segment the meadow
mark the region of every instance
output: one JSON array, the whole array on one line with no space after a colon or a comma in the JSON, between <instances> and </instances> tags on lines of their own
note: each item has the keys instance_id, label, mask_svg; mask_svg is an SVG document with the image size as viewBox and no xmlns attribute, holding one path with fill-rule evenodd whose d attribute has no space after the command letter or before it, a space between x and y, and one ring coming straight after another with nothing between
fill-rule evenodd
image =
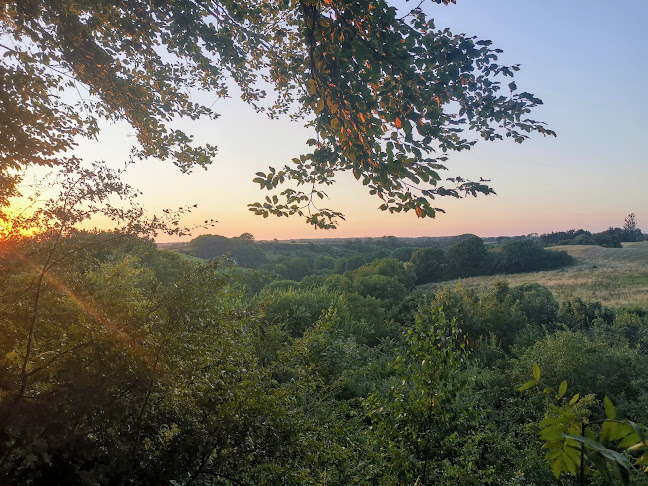
<instances>
[{"instance_id":1,"label":"meadow","mask_svg":"<svg viewBox=\"0 0 648 486\"><path fill-rule=\"evenodd\" d=\"M638 308L648 312L648 241L623 243L623 248L607 248L585 245L567 245L551 247L550 250L564 250L576 259L576 263L572 266L555 270L515 274L473 277L453 280L429 285L433 289L456 285L459 281L464 287L477 289L480 293L489 290L496 281L505 281L512 285L518 285L526 283L538 283L547 287L559 301L571 297L577 297L589 301L597 301L606 306L614 309Z\"/></svg>"}]
</instances>

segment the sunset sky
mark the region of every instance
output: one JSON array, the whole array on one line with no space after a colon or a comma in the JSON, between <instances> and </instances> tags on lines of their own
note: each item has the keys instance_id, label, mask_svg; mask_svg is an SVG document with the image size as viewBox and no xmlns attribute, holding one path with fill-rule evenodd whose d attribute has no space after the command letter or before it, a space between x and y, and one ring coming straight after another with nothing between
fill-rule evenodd
<instances>
[{"instance_id":1,"label":"sunset sky","mask_svg":"<svg viewBox=\"0 0 648 486\"><path fill-rule=\"evenodd\" d=\"M153 213L163 208L198 203L198 209L185 220L187 224L213 218L220 222L206 232L232 237L248 231L258 239L322 238L395 235L400 236L434 236L473 233L483 236L514 235L580 228L598 232L612 226L622 226L627 213L635 212L640 227L648 232L648 90L644 89L648 77L646 27L648 4L646 0L603 1L599 0L458 0L458 4L445 7L429 3L425 8L440 28L449 27L456 33L465 33L492 40L504 53L499 60L509 64L522 64L515 81L522 91L530 91L546 103L532 114L558 133L558 138L535 137L521 145L509 141L480 143L469 153L451 154L447 175L490 179L497 195L459 200L439 199L437 205L448 211L434 219L418 219L414 213L392 215L378 211L379 201L351 177L341 177L329 192L328 206L347 215L336 231L315 231L300 218L259 218L248 211L247 204L261 200L265 196L252 181L255 172L267 169L268 164L279 168L303 152L311 131L289 120L270 121L237 99L219 100L204 97L221 116L218 120L178 124L195 135L197 142L217 145L220 153L209 170L182 176L172 164L153 161L140 163L127 178L144 192L143 201ZM89 160L102 159L117 165L127 158L132 140L130 127L120 124L106 127L98 142L82 142L76 153Z\"/></svg>"}]
</instances>

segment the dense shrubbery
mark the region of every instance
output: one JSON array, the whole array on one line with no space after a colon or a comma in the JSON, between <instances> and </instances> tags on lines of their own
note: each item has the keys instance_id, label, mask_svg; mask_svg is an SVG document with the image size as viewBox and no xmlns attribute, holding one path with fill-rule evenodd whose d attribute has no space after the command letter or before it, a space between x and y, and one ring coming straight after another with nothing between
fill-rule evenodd
<instances>
[{"instance_id":1,"label":"dense shrubbery","mask_svg":"<svg viewBox=\"0 0 648 486\"><path fill-rule=\"evenodd\" d=\"M413 288L417 276L401 260L385 258L339 274L312 275L300 281L275 281L264 287L238 269L189 262L172 253L157 250L151 242L118 236L81 234L61 241L61 250L75 257L60 259L39 291L34 285L44 256L42 245L3 243L0 273L2 283L0 352L0 473L11 484L65 483L69 484L156 483L198 484L321 483L516 484L523 478L541 484L552 483L533 426L544 415L547 402L536 395L518 393L514 387L525 381L532 363L539 363L547 385L556 386L564 379L585 398L584 406L599 413L604 395L613 399L619 414L648 422L648 386L643 375L648 366L648 317L643 311L614 313L598 304L571 299L559 304L548 289L534 283L513 287L501 282L480 294L457 285L429 294ZM462 254L485 261L474 239L448 253L455 259ZM32 355L25 363L25 348L30 322L37 323ZM514 254L529 243L513 241L501 255ZM32 322L34 298L38 297L42 309Z\"/></svg>"}]
</instances>

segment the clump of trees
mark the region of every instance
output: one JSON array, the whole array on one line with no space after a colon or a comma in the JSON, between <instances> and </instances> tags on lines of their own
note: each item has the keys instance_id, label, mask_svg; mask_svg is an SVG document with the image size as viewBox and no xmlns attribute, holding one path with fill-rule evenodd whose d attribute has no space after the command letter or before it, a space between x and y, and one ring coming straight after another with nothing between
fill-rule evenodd
<instances>
[{"instance_id":1,"label":"clump of trees","mask_svg":"<svg viewBox=\"0 0 648 486\"><path fill-rule=\"evenodd\" d=\"M595 245L612 248L620 248L622 242L634 242L644 240L644 235L638 227L635 214L631 213L625 219L625 223L623 228L611 227L607 230L597 233L592 233L582 229L548 233L539 236L539 242L546 246L557 245Z\"/></svg>"},{"instance_id":2,"label":"clump of trees","mask_svg":"<svg viewBox=\"0 0 648 486\"><path fill-rule=\"evenodd\" d=\"M186 250L189 254L205 259L220 258L226 258L231 259L235 263L245 267L253 267L266 263L267 259L265 255L254 242L254 238L248 233L244 233L241 237L229 238L217 235L203 235L193 239L189 244Z\"/></svg>"},{"instance_id":3,"label":"clump of trees","mask_svg":"<svg viewBox=\"0 0 648 486\"><path fill-rule=\"evenodd\" d=\"M420 249L413 253L409 263L417 276L417 283L421 284L481 275L490 275L508 273L516 273L555 269L573 263L573 259L565 251L548 251L530 239L516 239L509 241L498 247L487 249L482 239L473 235L459 242L452 244L445 252L440 247Z\"/></svg>"},{"instance_id":4,"label":"clump of trees","mask_svg":"<svg viewBox=\"0 0 648 486\"><path fill-rule=\"evenodd\" d=\"M434 238L424 242L390 237L379 239L351 240L335 243L316 243L312 241L301 243L256 242L252 239L230 238L213 235L203 235L191 241L182 251L201 258L227 258L240 266L256 269L278 279L320 281L333 274L342 274L379 264L389 258L405 263L412 279L419 285L464 277L549 270L572 264L572 259L565 251L547 251L530 239L508 239L500 246L487 247L482 239L472 234L440 241L445 244L445 250ZM246 274L251 278L256 278L250 273ZM421 242L428 246L420 247Z\"/></svg>"}]
</instances>

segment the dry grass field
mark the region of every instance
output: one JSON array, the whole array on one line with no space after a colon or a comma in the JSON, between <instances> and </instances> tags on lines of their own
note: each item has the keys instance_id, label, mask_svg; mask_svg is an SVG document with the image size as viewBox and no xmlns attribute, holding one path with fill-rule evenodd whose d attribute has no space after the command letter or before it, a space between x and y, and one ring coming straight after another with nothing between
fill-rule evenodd
<instances>
[{"instance_id":1,"label":"dry grass field","mask_svg":"<svg viewBox=\"0 0 648 486\"><path fill-rule=\"evenodd\" d=\"M460 281L462 285L479 290L489 288L496 280L504 280L513 285L536 282L548 287L559 301L567 297L575 296L590 301L598 301L611 308L638 307L648 311L648 241L632 243L624 243L622 248L605 248L594 246L566 246L552 247L551 249L566 251L576 259L575 265L559 270L507 275L468 278L434 285L434 287L452 285Z\"/></svg>"}]
</instances>

